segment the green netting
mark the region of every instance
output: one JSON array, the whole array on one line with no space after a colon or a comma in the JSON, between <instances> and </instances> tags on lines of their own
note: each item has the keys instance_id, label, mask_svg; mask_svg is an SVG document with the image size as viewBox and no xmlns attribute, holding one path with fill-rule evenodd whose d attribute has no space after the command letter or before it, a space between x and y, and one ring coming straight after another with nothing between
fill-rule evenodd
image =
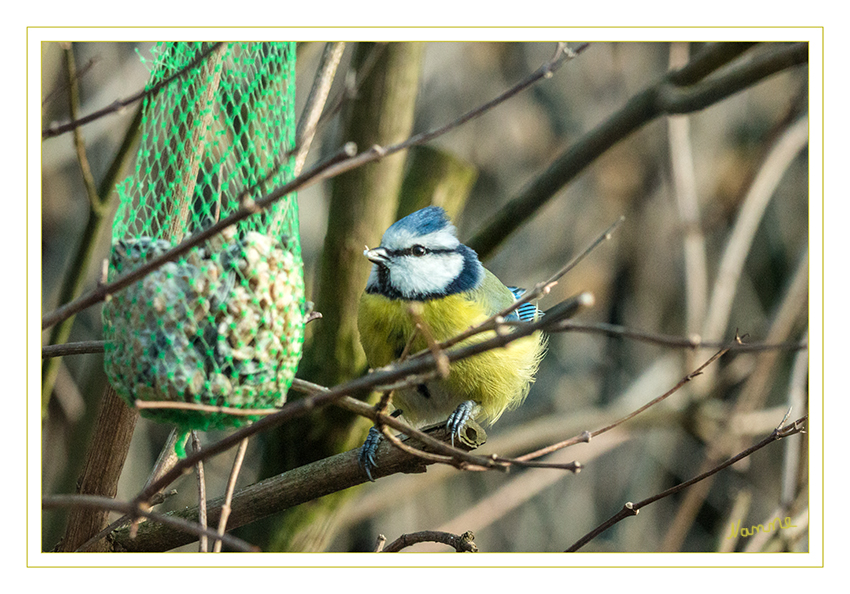
<instances>
[{"instance_id":1,"label":"green netting","mask_svg":"<svg viewBox=\"0 0 850 594\"><path fill-rule=\"evenodd\" d=\"M176 401L245 408L268 408L282 405L301 356L305 308L296 198L293 194L197 246L112 297L104 306L105 370L113 387L128 401ZM153 50L153 66L149 88L195 64L144 102L141 140L134 173L118 187L120 202L114 221L110 279L135 268L237 210L246 191L254 199L292 179L293 160L287 154L294 144L295 54L294 43L158 43ZM187 430L237 426L250 417L163 409L142 411L151 418L175 423Z\"/></svg>"}]
</instances>

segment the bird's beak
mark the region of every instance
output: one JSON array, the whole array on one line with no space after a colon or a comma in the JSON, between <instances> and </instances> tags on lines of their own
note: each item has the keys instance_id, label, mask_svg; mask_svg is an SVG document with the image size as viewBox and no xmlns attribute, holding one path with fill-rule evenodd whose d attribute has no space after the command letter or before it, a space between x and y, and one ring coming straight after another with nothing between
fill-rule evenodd
<instances>
[{"instance_id":1,"label":"bird's beak","mask_svg":"<svg viewBox=\"0 0 850 594\"><path fill-rule=\"evenodd\" d=\"M389 261L389 256L386 251L386 249L381 247L370 249L367 247L363 253L366 258L372 262L376 264L383 264Z\"/></svg>"}]
</instances>

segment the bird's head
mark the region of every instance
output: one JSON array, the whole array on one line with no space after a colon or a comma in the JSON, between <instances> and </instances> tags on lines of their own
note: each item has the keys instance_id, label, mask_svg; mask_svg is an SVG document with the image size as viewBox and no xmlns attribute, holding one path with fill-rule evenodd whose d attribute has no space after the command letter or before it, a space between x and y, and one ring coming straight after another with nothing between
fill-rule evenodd
<instances>
[{"instance_id":1,"label":"bird's head","mask_svg":"<svg viewBox=\"0 0 850 594\"><path fill-rule=\"evenodd\" d=\"M482 282L484 270L475 252L458 241L455 229L442 208L431 206L415 212L399 220L386 230L379 247L365 250L364 254L373 264L366 288L366 292L380 294L390 298L421 301L443 297L475 288Z\"/></svg>"}]
</instances>

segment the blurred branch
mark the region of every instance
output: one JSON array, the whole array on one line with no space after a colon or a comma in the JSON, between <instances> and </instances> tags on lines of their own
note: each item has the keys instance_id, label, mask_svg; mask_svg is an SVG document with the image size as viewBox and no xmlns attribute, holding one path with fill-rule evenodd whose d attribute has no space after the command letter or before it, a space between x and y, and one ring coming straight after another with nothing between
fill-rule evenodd
<instances>
[{"instance_id":1,"label":"blurred branch","mask_svg":"<svg viewBox=\"0 0 850 594\"><path fill-rule=\"evenodd\" d=\"M795 498L799 479L798 475L803 444L796 441L788 441L783 454L782 475L782 485L779 504L788 509ZM787 406L793 410L805 409L807 400L809 353L800 351L794 359L789 380ZM808 331L805 338L808 339Z\"/></svg>"},{"instance_id":2,"label":"blurred branch","mask_svg":"<svg viewBox=\"0 0 850 594\"><path fill-rule=\"evenodd\" d=\"M130 409L111 387L107 387L104 393L100 410L86 456L84 468L78 482L77 492L81 494L114 498L117 492L118 482L128 450L133 428L138 416L135 410ZM74 551L108 524L108 508L89 507L73 508L69 516L65 534L60 546L62 551Z\"/></svg>"},{"instance_id":3,"label":"blurred branch","mask_svg":"<svg viewBox=\"0 0 850 594\"><path fill-rule=\"evenodd\" d=\"M74 144L88 200L89 208L88 219L78 244L71 257L70 264L64 275L59 292L59 303L67 303L80 295L86 276L86 272L90 266L96 244L103 228L116 182L125 165L139 134L141 118L141 108L135 114L125 133L123 140L108 169L100 185L96 186L88 162L85 146L85 142L79 129L74 128ZM64 49L69 89L69 112L74 119L79 108L79 93L78 76L72 47L69 43ZM59 360L42 363L42 413L46 413L58 370ZM74 316L67 318L53 328L48 339L49 344L66 343L70 335L74 321Z\"/></svg>"},{"instance_id":4,"label":"blurred branch","mask_svg":"<svg viewBox=\"0 0 850 594\"><path fill-rule=\"evenodd\" d=\"M325 45L318 70L316 75L296 130L296 144L297 148L295 158L294 175L298 175L302 169L317 129L338 66L345 49L345 42L330 42Z\"/></svg>"},{"instance_id":5,"label":"blurred branch","mask_svg":"<svg viewBox=\"0 0 850 594\"><path fill-rule=\"evenodd\" d=\"M565 552L575 552L599 535L623 519L637 515L642 508L659 500L679 492L709 477L743 459L773 442L805 431L805 424L807 420L807 414L792 423L777 428L767 437L733 457L702 474L653 496L634 504L630 502L626 503L620 511L605 522L584 536L566 550Z\"/></svg>"},{"instance_id":6,"label":"blurred branch","mask_svg":"<svg viewBox=\"0 0 850 594\"><path fill-rule=\"evenodd\" d=\"M711 294L709 305L702 331L703 336L713 337L721 335L727 326L739 280L747 255L766 208L777 187L793 160L808 145L808 116L803 116L789 126L776 142L761 165L745 197L726 245Z\"/></svg>"},{"instance_id":7,"label":"blurred branch","mask_svg":"<svg viewBox=\"0 0 850 594\"><path fill-rule=\"evenodd\" d=\"M662 115L686 113L702 109L787 68L806 63L808 58L808 44L800 43L781 47L733 67L723 75L702 81L707 76L749 47L745 44L718 43L710 45L684 68L669 73L658 82L632 97L619 111L586 135L563 153L542 173L525 186L518 195L504 206L487 225L469 241L468 245L484 259L502 242L528 220L561 189L603 153L633 132Z\"/></svg>"},{"instance_id":8,"label":"blurred branch","mask_svg":"<svg viewBox=\"0 0 850 594\"><path fill-rule=\"evenodd\" d=\"M700 221L700 216L696 177L690 134L690 121L687 116L669 116L668 121L668 131L671 165L671 173L676 201L683 231L683 246L685 285L686 316L685 331L690 336L697 335L704 318L707 300L708 286L708 275L706 261L705 240ZM687 60L689 43L673 43L670 48L670 68L681 68Z\"/></svg>"},{"instance_id":9,"label":"blurred branch","mask_svg":"<svg viewBox=\"0 0 850 594\"><path fill-rule=\"evenodd\" d=\"M114 101L112 104L108 106L81 118L72 117L70 122L60 125L54 123L42 131L42 140L55 137L113 113L117 113L128 106L156 93L200 64L223 43L217 42L202 52L186 66L152 87L141 91L127 98Z\"/></svg>"}]
</instances>

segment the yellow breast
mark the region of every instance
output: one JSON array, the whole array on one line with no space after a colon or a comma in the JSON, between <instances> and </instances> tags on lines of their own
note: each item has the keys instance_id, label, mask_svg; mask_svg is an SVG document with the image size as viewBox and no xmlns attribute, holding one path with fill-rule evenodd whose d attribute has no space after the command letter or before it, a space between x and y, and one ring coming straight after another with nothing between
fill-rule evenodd
<instances>
[{"instance_id":1,"label":"yellow breast","mask_svg":"<svg viewBox=\"0 0 850 594\"><path fill-rule=\"evenodd\" d=\"M395 397L396 406L403 409L405 417L412 423L443 421L462 401L473 400L481 406L480 420L492 423L506 410L519 406L527 394L545 349L545 340L540 332L513 342L505 347L492 350L452 364L447 380L428 382L428 389L434 392L433 397L426 398L416 390L399 391ZM359 302L358 325L362 344L371 367L380 367L397 360L414 334L415 325L409 312L410 301L394 300L375 294L364 294ZM481 303L471 299L464 292L443 298L422 302L422 316L437 342L453 337L490 316ZM408 352L414 353L427 348L426 340L417 333ZM468 344L490 338L495 334L488 331L470 338L462 344Z\"/></svg>"}]
</instances>

